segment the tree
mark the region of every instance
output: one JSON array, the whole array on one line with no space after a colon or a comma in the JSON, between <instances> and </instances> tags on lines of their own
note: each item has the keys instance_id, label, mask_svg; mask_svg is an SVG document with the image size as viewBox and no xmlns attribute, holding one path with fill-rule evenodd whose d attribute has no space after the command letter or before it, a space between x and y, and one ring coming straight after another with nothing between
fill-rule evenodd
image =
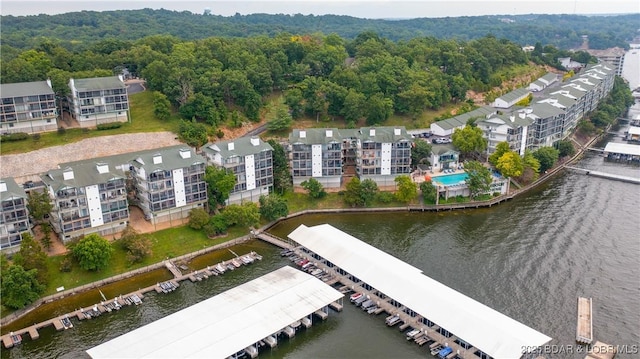
<instances>
[{"instance_id":1,"label":"tree","mask_svg":"<svg viewBox=\"0 0 640 359\"><path fill-rule=\"evenodd\" d=\"M207 143L208 139L207 133L207 129L205 125L194 121L186 121L182 120L179 125L178 133L180 137L184 142L190 146L198 148L202 146Z\"/></svg>"},{"instance_id":2,"label":"tree","mask_svg":"<svg viewBox=\"0 0 640 359\"><path fill-rule=\"evenodd\" d=\"M405 175L399 175L394 180L397 186L397 191L395 192L395 196L397 200L404 203L408 203L417 197L417 185L413 182L409 176Z\"/></svg>"},{"instance_id":3,"label":"tree","mask_svg":"<svg viewBox=\"0 0 640 359\"><path fill-rule=\"evenodd\" d=\"M291 110L291 116L296 119L301 117L304 112L304 107L302 103L303 101L303 95L301 90L297 88L292 88L285 93L285 104L287 104Z\"/></svg>"},{"instance_id":4,"label":"tree","mask_svg":"<svg viewBox=\"0 0 640 359\"><path fill-rule=\"evenodd\" d=\"M51 237L52 229L50 223L46 222L45 222L40 225L41 230L43 234L42 243L44 247L45 250L50 250L52 242L51 241Z\"/></svg>"},{"instance_id":5,"label":"tree","mask_svg":"<svg viewBox=\"0 0 640 359\"><path fill-rule=\"evenodd\" d=\"M127 253L127 260L131 263L141 262L145 258L152 255L152 243L150 238L146 235L142 235L130 226L127 226L120 237L120 243Z\"/></svg>"},{"instance_id":6,"label":"tree","mask_svg":"<svg viewBox=\"0 0 640 359\"><path fill-rule=\"evenodd\" d=\"M571 156L575 153L575 149L572 142L567 140L560 140L555 143L555 147L559 152L559 157L562 157Z\"/></svg>"},{"instance_id":7,"label":"tree","mask_svg":"<svg viewBox=\"0 0 640 359\"><path fill-rule=\"evenodd\" d=\"M365 113L367 118L366 123L371 126L383 123L385 121L393 114L393 101L389 98L385 97L382 93L376 93L369 97L365 104Z\"/></svg>"},{"instance_id":8,"label":"tree","mask_svg":"<svg viewBox=\"0 0 640 359\"><path fill-rule=\"evenodd\" d=\"M549 169L552 168L557 161L559 157L559 151L552 147L542 147L537 150L533 152L533 156L539 161L540 165L540 172L545 172Z\"/></svg>"},{"instance_id":9,"label":"tree","mask_svg":"<svg viewBox=\"0 0 640 359\"><path fill-rule=\"evenodd\" d=\"M465 164L464 169L468 176L469 177L465 181L469 189L471 198L477 198L481 193L486 193L490 190L490 186L492 182L492 178L490 170L481 163L477 161L467 161Z\"/></svg>"},{"instance_id":10,"label":"tree","mask_svg":"<svg viewBox=\"0 0 640 359\"><path fill-rule=\"evenodd\" d=\"M498 162L496 165L496 167L501 174L506 177L518 177L522 175L524 168L522 159L519 154L513 151L509 151L499 158Z\"/></svg>"},{"instance_id":11,"label":"tree","mask_svg":"<svg viewBox=\"0 0 640 359\"><path fill-rule=\"evenodd\" d=\"M42 192L33 190L29 192L27 203L27 209L29 210L29 214L37 221L35 222L40 222L44 220L45 216L49 214L52 210L52 206L49 195L47 191L42 191Z\"/></svg>"},{"instance_id":12,"label":"tree","mask_svg":"<svg viewBox=\"0 0 640 359\"><path fill-rule=\"evenodd\" d=\"M189 220L188 224L190 228L197 230L202 229L209 221L209 215L204 209L200 208L193 208L189 213Z\"/></svg>"},{"instance_id":13,"label":"tree","mask_svg":"<svg viewBox=\"0 0 640 359\"><path fill-rule=\"evenodd\" d=\"M107 266L110 261L113 250L109 242L98 234L92 233L81 239L73 246L72 251L74 257L78 262L82 269L90 271L97 271Z\"/></svg>"},{"instance_id":14,"label":"tree","mask_svg":"<svg viewBox=\"0 0 640 359\"><path fill-rule=\"evenodd\" d=\"M433 184L431 180L423 181L420 185L420 190L421 190L424 202L430 203L434 203L435 205L437 193L437 189Z\"/></svg>"},{"instance_id":15,"label":"tree","mask_svg":"<svg viewBox=\"0 0 640 359\"><path fill-rule=\"evenodd\" d=\"M308 193L310 197L316 199L323 198L326 194L326 193L321 183L314 178L310 178L309 180L306 180L301 183L302 188L304 188Z\"/></svg>"},{"instance_id":16,"label":"tree","mask_svg":"<svg viewBox=\"0 0 640 359\"><path fill-rule=\"evenodd\" d=\"M476 126L472 126L467 124L464 128L455 130L451 136L453 145L461 151L465 156L475 152L480 153L484 152L487 147L487 140L483 138L483 133L481 129Z\"/></svg>"},{"instance_id":17,"label":"tree","mask_svg":"<svg viewBox=\"0 0 640 359\"><path fill-rule=\"evenodd\" d=\"M259 200L260 206L260 215L268 221L272 221L282 217L286 217L289 213L288 205L286 200L280 196L274 193L272 193L267 196L260 196Z\"/></svg>"},{"instance_id":18,"label":"tree","mask_svg":"<svg viewBox=\"0 0 640 359\"><path fill-rule=\"evenodd\" d=\"M290 173L289 168L289 163L283 146L272 138L267 141L273 149L272 155L273 159L273 167L274 189L282 194L289 188L292 186Z\"/></svg>"},{"instance_id":19,"label":"tree","mask_svg":"<svg viewBox=\"0 0 640 359\"><path fill-rule=\"evenodd\" d=\"M33 302L38 299L40 295L44 292L45 286L39 283L37 279L37 270L33 269L27 271L22 266L14 264L8 267L7 271L3 271L2 280L0 287L1 292L0 295L2 305L14 309L20 309Z\"/></svg>"},{"instance_id":20,"label":"tree","mask_svg":"<svg viewBox=\"0 0 640 359\"><path fill-rule=\"evenodd\" d=\"M223 168L219 168L214 166L208 166L205 170L205 180L207 183L207 189L209 209L211 211L215 211L220 206L224 205L236 183L236 178L234 174Z\"/></svg>"},{"instance_id":21,"label":"tree","mask_svg":"<svg viewBox=\"0 0 640 359\"><path fill-rule=\"evenodd\" d=\"M227 222L223 215L215 215L210 217L208 224L203 227L204 232L209 238L224 234L226 233L228 226Z\"/></svg>"},{"instance_id":22,"label":"tree","mask_svg":"<svg viewBox=\"0 0 640 359\"><path fill-rule=\"evenodd\" d=\"M508 142L504 141L499 143L498 143L494 152L489 156L488 161L494 166L496 166L500 157L504 156L503 155L511 150L509 146Z\"/></svg>"},{"instance_id":23,"label":"tree","mask_svg":"<svg viewBox=\"0 0 640 359\"><path fill-rule=\"evenodd\" d=\"M285 130L290 128L293 121L291 116L286 108L280 106L277 110L275 118L271 119L268 123L267 128L271 131L278 131Z\"/></svg>"},{"instance_id":24,"label":"tree","mask_svg":"<svg viewBox=\"0 0 640 359\"><path fill-rule=\"evenodd\" d=\"M168 100L167 96L160 92L154 90L153 94L153 98L154 113L156 117L162 120L166 120L170 117L171 113L170 109L171 107L170 101Z\"/></svg>"},{"instance_id":25,"label":"tree","mask_svg":"<svg viewBox=\"0 0 640 359\"><path fill-rule=\"evenodd\" d=\"M258 225L260 220L260 212L258 206L253 202L247 202L240 205L236 204L232 204L227 206L222 213L226 221L229 226L236 225L243 227L252 227Z\"/></svg>"},{"instance_id":26,"label":"tree","mask_svg":"<svg viewBox=\"0 0 640 359\"><path fill-rule=\"evenodd\" d=\"M46 254L38 242L34 239L32 235L28 233L23 233L19 252L14 255L14 264L19 265L27 271L35 269L37 274L37 278L39 283L46 286L48 284L49 274L47 264L47 256Z\"/></svg>"},{"instance_id":27,"label":"tree","mask_svg":"<svg viewBox=\"0 0 640 359\"><path fill-rule=\"evenodd\" d=\"M376 182L370 179L366 179L362 181L358 178L354 177L347 183L344 198L345 203L353 207L365 207L371 203L376 197L379 190Z\"/></svg>"},{"instance_id":28,"label":"tree","mask_svg":"<svg viewBox=\"0 0 640 359\"><path fill-rule=\"evenodd\" d=\"M430 157L432 149L431 145L427 141L423 141L418 139L414 142L414 146L411 150L411 165L414 169L420 164L421 164L424 159L428 159Z\"/></svg>"},{"instance_id":29,"label":"tree","mask_svg":"<svg viewBox=\"0 0 640 359\"><path fill-rule=\"evenodd\" d=\"M523 183L530 183L538 178L540 165L539 161L534 157L532 152L527 150L523 158L523 162L524 168L522 175L518 177L518 182Z\"/></svg>"}]
</instances>

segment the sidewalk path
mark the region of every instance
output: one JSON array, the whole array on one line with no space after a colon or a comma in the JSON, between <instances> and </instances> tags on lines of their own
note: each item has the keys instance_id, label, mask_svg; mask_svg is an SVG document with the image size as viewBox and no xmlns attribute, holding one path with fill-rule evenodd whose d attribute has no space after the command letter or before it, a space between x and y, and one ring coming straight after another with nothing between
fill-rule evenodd
<instances>
[{"instance_id":1,"label":"sidewalk path","mask_svg":"<svg viewBox=\"0 0 640 359\"><path fill-rule=\"evenodd\" d=\"M0 177L14 177L19 183L28 180L39 181L38 175L52 169L58 168L58 164L62 163L144 150L180 144L181 142L176 139L176 134L169 132L155 132L151 133L138 133L95 137L64 145L45 148L25 153L5 155L0 156Z\"/></svg>"}]
</instances>

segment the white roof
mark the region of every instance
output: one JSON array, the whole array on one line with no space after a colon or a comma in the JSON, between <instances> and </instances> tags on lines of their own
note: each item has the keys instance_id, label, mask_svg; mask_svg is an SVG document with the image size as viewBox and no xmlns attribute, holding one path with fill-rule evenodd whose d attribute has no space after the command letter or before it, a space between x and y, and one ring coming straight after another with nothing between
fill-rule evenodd
<instances>
[{"instance_id":1,"label":"white roof","mask_svg":"<svg viewBox=\"0 0 640 359\"><path fill-rule=\"evenodd\" d=\"M341 293L311 275L287 266L277 270L189 307L87 350L88 354L93 358L225 358L234 354L342 297Z\"/></svg>"},{"instance_id":2,"label":"white roof","mask_svg":"<svg viewBox=\"0 0 640 359\"><path fill-rule=\"evenodd\" d=\"M548 342L551 338L422 274L422 271L327 224L312 227L300 226L288 235L291 239L335 264L388 296L392 298L494 358L519 358L522 354L522 348L542 345Z\"/></svg>"},{"instance_id":3,"label":"white roof","mask_svg":"<svg viewBox=\"0 0 640 359\"><path fill-rule=\"evenodd\" d=\"M627 144L623 143L619 143L609 142L605 147L604 151L610 153L616 153L632 155L640 156L640 145Z\"/></svg>"},{"instance_id":4,"label":"white roof","mask_svg":"<svg viewBox=\"0 0 640 359\"><path fill-rule=\"evenodd\" d=\"M638 126L630 126L628 130L628 133L633 135L636 134L640 134L640 127Z\"/></svg>"}]
</instances>

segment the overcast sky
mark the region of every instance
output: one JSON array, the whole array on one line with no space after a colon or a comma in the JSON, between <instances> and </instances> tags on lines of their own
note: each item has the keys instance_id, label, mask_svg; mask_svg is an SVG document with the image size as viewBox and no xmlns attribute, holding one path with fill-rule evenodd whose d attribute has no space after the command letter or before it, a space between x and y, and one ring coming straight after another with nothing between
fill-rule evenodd
<instances>
[{"instance_id":1,"label":"overcast sky","mask_svg":"<svg viewBox=\"0 0 640 359\"><path fill-rule=\"evenodd\" d=\"M335 0L316 1L312 0L297 0L283 1L265 0L243 1L186 1L176 0L172 1L138 0L127 1L119 0L106 1L86 0L51 1L33 0L2 0L0 4L0 15L19 15L56 14L76 11L91 10L97 11L139 9L145 8L187 11L200 14L206 9L210 9L212 14L228 16L237 13L243 14L259 13L308 14L321 15L326 14L347 15L364 18L404 18L491 15L540 14L603 14L640 13L640 2L636 0L549 0L508 1L452 0L447 1L433 0L351 0L347 1Z\"/></svg>"}]
</instances>

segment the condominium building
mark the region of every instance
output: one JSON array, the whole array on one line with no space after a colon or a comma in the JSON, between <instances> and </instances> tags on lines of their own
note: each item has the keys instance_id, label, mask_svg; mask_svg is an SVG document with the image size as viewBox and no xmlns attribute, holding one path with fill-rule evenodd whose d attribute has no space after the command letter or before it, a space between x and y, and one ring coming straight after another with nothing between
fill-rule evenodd
<instances>
[{"instance_id":1,"label":"condominium building","mask_svg":"<svg viewBox=\"0 0 640 359\"><path fill-rule=\"evenodd\" d=\"M404 127L367 127L359 129L356 134L357 145L356 156L357 172L361 180L368 179L374 180L380 186L391 186L395 185L394 179L400 175L406 175L411 173L411 148L413 141L412 136L407 133Z\"/></svg>"},{"instance_id":2,"label":"condominium building","mask_svg":"<svg viewBox=\"0 0 640 359\"><path fill-rule=\"evenodd\" d=\"M29 214L26 206L27 200L27 196L24 190L11 178L2 178L0 181L0 200L1 204L0 211L0 248L4 252L13 252L18 250L23 234L31 232L29 221Z\"/></svg>"},{"instance_id":3,"label":"condominium building","mask_svg":"<svg viewBox=\"0 0 640 359\"><path fill-rule=\"evenodd\" d=\"M525 153L528 136L529 127L535 122L530 116L531 110L523 110L518 112L507 115L494 114L485 119L476 120L476 126L483 131L487 140L487 155L495 152L497 145L502 142L507 142L511 150L516 152L521 155Z\"/></svg>"},{"instance_id":4,"label":"condominium building","mask_svg":"<svg viewBox=\"0 0 640 359\"><path fill-rule=\"evenodd\" d=\"M180 145L140 152L127 155L129 159L129 174L135 188L135 202L143 211L146 218L154 224L187 218L191 209L205 206L207 199L207 189L205 178L206 158L196 154L190 147Z\"/></svg>"},{"instance_id":5,"label":"condominium building","mask_svg":"<svg viewBox=\"0 0 640 359\"><path fill-rule=\"evenodd\" d=\"M228 198L227 204L238 203L245 201L257 202L261 195L267 195L273 190L273 148L258 137L241 137L233 140L210 143L203 147L203 152L209 162L214 165L225 169L234 174L236 178L235 185Z\"/></svg>"},{"instance_id":6,"label":"condominium building","mask_svg":"<svg viewBox=\"0 0 640 359\"><path fill-rule=\"evenodd\" d=\"M129 104L127 92L122 76L114 76L110 77L77 79L70 79L69 84L71 91L71 95L69 99L70 107L73 116L77 120L81 127L95 127L98 125L113 122L127 122L129 119Z\"/></svg>"},{"instance_id":7,"label":"condominium building","mask_svg":"<svg viewBox=\"0 0 640 359\"><path fill-rule=\"evenodd\" d=\"M0 108L0 130L1 134L22 132L29 133L33 133L49 131L53 131L57 129L57 112L55 100L55 95L52 89L50 79L46 81L0 84L0 90L1 101Z\"/></svg>"},{"instance_id":8,"label":"condominium building","mask_svg":"<svg viewBox=\"0 0 640 359\"><path fill-rule=\"evenodd\" d=\"M40 176L53 202L53 209L50 217L50 221L54 230L60 237L63 242L91 233L96 233L103 235L119 232L125 228L129 220L129 215L126 186L126 176L123 170L103 159L64 163L60 169L51 170Z\"/></svg>"},{"instance_id":9,"label":"condominium building","mask_svg":"<svg viewBox=\"0 0 640 359\"><path fill-rule=\"evenodd\" d=\"M320 129L311 129L301 130L295 128L289 137L289 153L293 182L294 186L300 186L302 182L313 178L317 180L326 188L337 188L341 186L342 170L342 158L343 138L339 130L334 128Z\"/></svg>"}]
</instances>

